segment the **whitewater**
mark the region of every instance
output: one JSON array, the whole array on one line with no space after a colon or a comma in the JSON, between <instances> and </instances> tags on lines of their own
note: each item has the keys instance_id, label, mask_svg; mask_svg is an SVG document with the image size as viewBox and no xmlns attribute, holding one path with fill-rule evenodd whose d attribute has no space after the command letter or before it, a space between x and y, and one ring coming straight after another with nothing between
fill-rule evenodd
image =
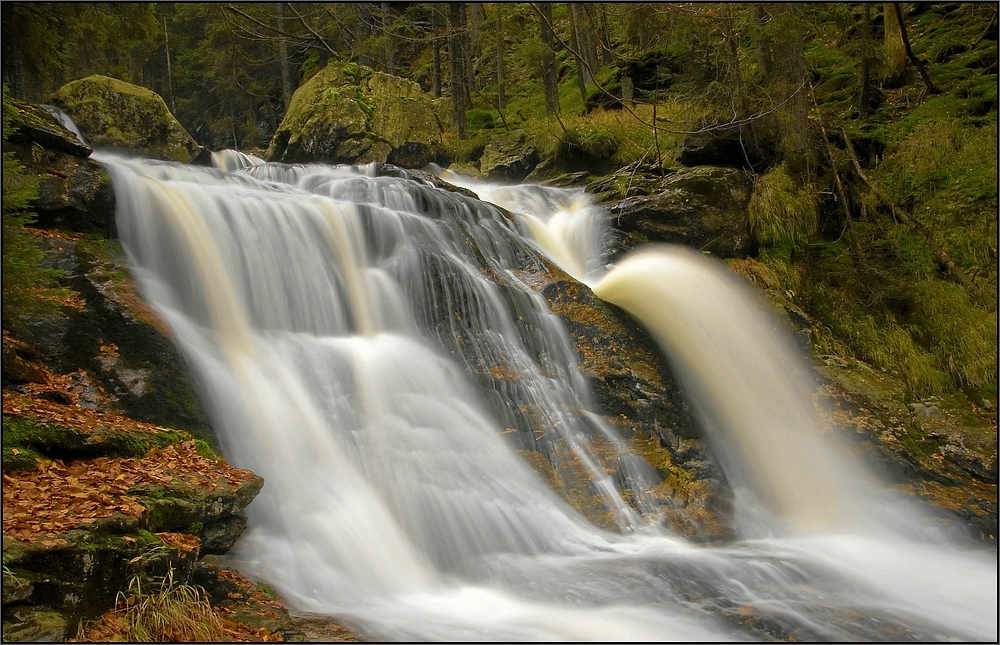
<instances>
[{"instance_id":1,"label":"whitewater","mask_svg":"<svg viewBox=\"0 0 1000 645\"><path fill-rule=\"evenodd\" d=\"M380 176L378 167L287 166L224 150L209 169L95 153L113 176L118 233L144 297L167 322L189 363L227 460L264 476L264 490L247 510L249 528L229 557L241 570L267 581L297 610L329 614L379 640L745 640L787 635L804 640L997 640L997 554L938 527L841 450L811 410L809 367L754 294L714 262L684 248L648 247L607 268L610 226L582 191L490 185L445 175L484 199L474 200L408 176ZM645 494L658 480L650 465L621 461L628 477L611 478L589 446L596 441L624 447L614 429L601 422L564 326L516 271L539 252L637 318L659 343L684 387L735 496L736 539L723 544L699 545L665 530ZM613 517L612 528L598 528L567 503L524 459L526 450L541 454L564 480L581 469ZM500 382L472 376L499 367L516 377ZM559 459L568 450L579 457L572 467Z\"/></svg>"}]
</instances>

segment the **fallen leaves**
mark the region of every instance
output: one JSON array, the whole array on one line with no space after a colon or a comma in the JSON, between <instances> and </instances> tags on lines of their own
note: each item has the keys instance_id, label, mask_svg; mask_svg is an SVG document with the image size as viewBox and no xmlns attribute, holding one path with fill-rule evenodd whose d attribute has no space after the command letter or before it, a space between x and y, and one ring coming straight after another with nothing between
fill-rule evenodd
<instances>
[{"instance_id":1,"label":"fallen leaves","mask_svg":"<svg viewBox=\"0 0 1000 645\"><path fill-rule=\"evenodd\" d=\"M198 488L209 490L231 490L256 476L251 472L201 457L196 451L193 440L152 451L143 458L101 458L64 464L60 461L40 460L35 471L3 475L3 533L27 543L56 538L63 532L118 513L141 518L146 509L126 491L137 485L153 485L168 486L173 489ZM181 538L171 537L179 543Z\"/></svg>"}]
</instances>

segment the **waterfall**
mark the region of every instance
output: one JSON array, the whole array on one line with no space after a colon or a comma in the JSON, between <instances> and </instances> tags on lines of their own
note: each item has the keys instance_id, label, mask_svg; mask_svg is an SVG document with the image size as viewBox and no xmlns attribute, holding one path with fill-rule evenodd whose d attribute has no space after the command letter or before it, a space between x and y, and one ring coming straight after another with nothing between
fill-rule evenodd
<instances>
[{"instance_id":1,"label":"waterfall","mask_svg":"<svg viewBox=\"0 0 1000 645\"><path fill-rule=\"evenodd\" d=\"M702 547L667 532L645 493L654 483L649 469L618 459L615 478L594 445L620 447L622 440L600 420L563 324L519 277L538 260L531 247L543 248L592 282L601 277L606 236L601 214L582 195L549 189L505 190L520 214L513 224L503 210L415 179L379 176L377 167L286 166L224 153L210 169L98 154L114 178L120 238L144 297L166 320L190 363L227 459L264 476L264 490L248 509L249 529L231 556L241 569L269 581L295 609L332 614L377 638L399 640L739 640L785 634L804 640L996 639L996 554L899 534L862 531L841 477L793 465L818 444L786 438L789 432L813 433L801 410L783 410L760 450L751 436L732 431L754 385L793 392L764 405L779 409L802 393L794 375L739 371L761 357L729 358L693 333L673 342L655 321L662 315L686 329L676 308L694 307L698 298L672 300L644 281L645 261L627 262L599 282L598 292L630 309L648 293L649 311L635 311L668 350L678 344L692 356L676 358L682 372L720 361L688 385L701 408L723 407L705 415L706 425L720 425L726 476L747 486L766 510L749 518L763 529L728 544ZM580 479L601 527L556 493ZM663 277L710 299L715 283L692 283L682 259L683 268ZM739 299L729 304L748 332L755 302ZM545 459L552 481L544 481L523 458L528 451ZM747 417L748 426L769 420Z\"/></svg>"}]
</instances>

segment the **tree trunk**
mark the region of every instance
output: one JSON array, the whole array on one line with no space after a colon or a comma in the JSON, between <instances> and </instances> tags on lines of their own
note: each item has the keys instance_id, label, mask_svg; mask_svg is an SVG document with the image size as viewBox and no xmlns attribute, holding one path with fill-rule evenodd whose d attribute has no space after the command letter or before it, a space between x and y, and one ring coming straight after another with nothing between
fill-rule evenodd
<instances>
[{"instance_id":1,"label":"tree trunk","mask_svg":"<svg viewBox=\"0 0 1000 645\"><path fill-rule=\"evenodd\" d=\"M431 30L433 38L432 44L433 54L433 59L432 82L434 96L439 99L442 95L441 58L441 48L439 36L439 30L440 22L437 8L432 7L431 12Z\"/></svg>"},{"instance_id":2,"label":"tree trunk","mask_svg":"<svg viewBox=\"0 0 1000 645\"><path fill-rule=\"evenodd\" d=\"M623 75L621 80L622 84L622 99L624 104L631 108L635 106L634 99L634 88L633 79L627 75Z\"/></svg>"},{"instance_id":3,"label":"tree trunk","mask_svg":"<svg viewBox=\"0 0 1000 645\"><path fill-rule=\"evenodd\" d=\"M394 42L392 37L390 37L390 24L391 16L390 3L386 2L382 2L380 19L383 33L383 52L384 68L387 74L394 74Z\"/></svg>"},{"instance_id":4,"label":"tree trunk","mask_svg":"<svg viewBox=\"0 0 1000 645\"><path fill-rule=\"evenodd\" d=\"M286 113L291 99L292 91L287 50L287 44L284 36L278 34L278 63L280 67L282 98L284 109ZM279 31L284 31L284 27L282 3L278 2L275 6L276 20Z\"/></svg>"},{"instance_id":5,"label":"tree trunk","mask_svg":"<svg viewBox=\"0 0 1000 645\"><path fill-rule=\"evenodd\" d=\"M906 57L912 62L917 69L920 76L925 85L926 89L929 94L936 94L941 91L934 85L929 76L923 63L913 52L908 38L904 19L899 4L894 2L890 4L899 26L902 43Z\"/></svg>"},{"instance_id":6,"label":"tree trunk","mask_svg":"<svg viewBox=\"0 0 1000 645\"><path fill-rule=\"evenodd\" d=\"M800 6L786 3L769 3L765 6L755 5L754 10L756 42L758 51L758 60L764 73L764 85L771 90L770 101L780 120L784 122L779 128L782 155L790 171L802 178L815 166L816 156L808 119L808 79L805 59L804 40L801 27L803 21ZM765 120L753 125L760 128L774 128Z\"/></svg>"},{"instance_id":7,"label":"tree trunk","mask_svg":"<svg viewBox=\"0 0 1000 645\"><path fill-rule=\"evenodd\" d=\"M175 113L174 96L172 82L172 74L170 56L169 37L167 27L166 15L164 14L162 18L164 37L166 64L167 71L168 97L171 113Z\"/></svg>"},{"instance_id":8,"label":"tree trunk","mask_svg":"<svg viewBox=\"0 0 1000 645\"><path fill-rule=\"evenodd\" d=\"M506 108L506 100L504 82L504 44L502 16L503 4L497 4L496 9L497 30L496 31L496 58L497 80L497 106L502 118L502 113Z\"/></svg>"},{"instance_id":9,"label":"tree trunk","mask_svg":"<svg viewBox=\"0 0 1000 645\"><path fill-rule=\"evenodd\" d=\"M552 22L551 3L539 3L539 10L542 16L541 25L541 38L546 47L542 63L542 73L545 99L546 115L557 115L560 111L556 72L555 67L554 46L555 38L549 26Z\"/></svg>"},{"instance_id":10,"label":"tree trunk","mask_svg":"<svg viewBox=\"0 0 1000 645\"><path fill-rule=\"evenodd\" d=\"M872 92L871 79L872 57L872 30L870 4L863 2L862 13L860 84L859 109L859 118L864 120L871 114Z\"/></svg>"},{"instance_id":11,"label":"tree trunk","mask_svg":"<svg viewBox=\"0 0 1000 645\"><path fill-rule=\"evenodd\" d=\"M574 56L577 74L577 80L582 102L586 103L587 93L586 84L593 81L592 77L586 69L583 52L586 45L582 42L579 18L579 3L570 3L571 41L571 45L574 51Z\"/></svg>"},{"instance_id":12,"label":"tree trunk","mask_svg":"<svg viewBox=\"0 0 1000 645\"><path fill-rule=\"evenodd\" d=\"M887 56L887 74L884 85L888 88L896 88L905 84L907 59L902 30L901 18L894 9L894 3L884 3L884 44Z\"/></svg>"},{"instance_id":13,"label":"tree trunk","mask_svg":"<svg viewBox=\"0 0 1000 645\"><path fill-rule=\"evenodd\" d=\"M450 89L452 101L451 122L452 132L460 138L465 138L467 129L465 99L466 95L464 62L466 57L463 49L461 32L464 28L465 5L461 3L450 3L449 8L449 31Z\"/></svg>"},{"instance_id":14,"label":"tree trunk","mask_svg":"<svg viewBox=\"0 0 1000 645\"><path fill-rule=\"evenodd\" d=\"M601 65L610 65L613 60L611 49L611 41L610 32L607 20L607 15L603 7L593 6L595 11L599 12L599 17L600 27L599 32L600 36L599 40L600 46L600 61Z\"/></svg>"},{"instance_id":15,"label":"tree trunk","mask_svg":"<svg viewBox=\"0 0 1000 645\"><path fill-rule=\"evenodd\" d=\"M482 37L483 25L486 20L486 16L484 4L480 2L469 3L469 49L471 57L477 57L481 55L483 48Z\"/></svg>"}]
</instances>

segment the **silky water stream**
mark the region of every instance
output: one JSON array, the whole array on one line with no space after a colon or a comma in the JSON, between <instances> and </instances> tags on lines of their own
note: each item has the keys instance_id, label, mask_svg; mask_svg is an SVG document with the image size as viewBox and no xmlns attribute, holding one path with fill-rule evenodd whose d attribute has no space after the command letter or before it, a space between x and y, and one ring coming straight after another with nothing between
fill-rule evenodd
<instances>
[{"instance_id":1,"label":"silky water stream","mask_svg":"<svg viewBox=\"0 0 1000 645\"><path fill-rule=\"evenodd\" d=\"M785 634L808 640L996 639L996 555L926 529L918 511L888 493L820 436L801 377L807 366L775 332L755 298L705 259L676 250L654 249L630 258L603 277L604 217L579 192L466 185L517 214L513 225L501 209L413 178L376 176L376 167L285 166L227 152L216 155L216 169L98 155L114 176L119 234L144 296L167 321L192 368L228 460L265 477L265 488L247 511L250 526L231 556L241 569L269 581L296 609L331 614L381 640L744 640ZM589 445L623 445L597 414L565 329L540 296L520 282L519 270L538 262L534 245L647 325L668 354L699 415L736 495L738 540L719 546L695 545L663 529L644 494L657 482L655 469L635 459L620 458L612 479ZM611 519L599 529L566 503L525 461L529 452L543 457L559 481L583 474Z\"/></svg>"}]
</instances>

